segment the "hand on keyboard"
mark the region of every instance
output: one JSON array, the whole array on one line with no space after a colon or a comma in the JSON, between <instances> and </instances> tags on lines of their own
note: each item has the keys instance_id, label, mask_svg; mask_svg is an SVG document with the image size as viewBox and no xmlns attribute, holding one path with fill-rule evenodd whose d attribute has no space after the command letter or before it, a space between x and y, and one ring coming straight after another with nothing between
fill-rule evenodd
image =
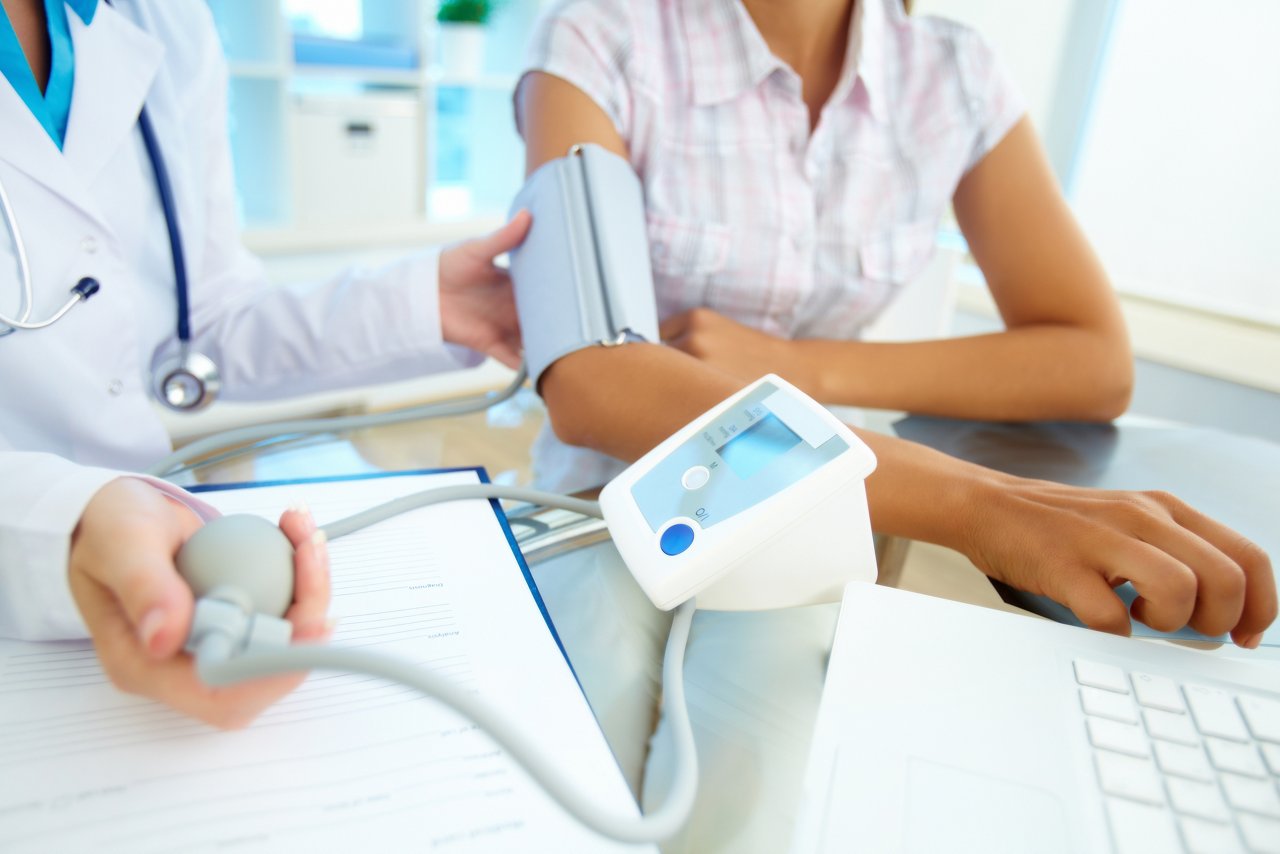
<instances>
[{"instance_id":1,"label":"hand on keyboard","mask_svg":"<svg viewBox=\"0 0 1280 854\"><path fill-rule=\"evenodd\" d=\"M1202 514L1168 493L1103 491L995 475L993 491L980 497L979 521L962 550L988 575L1027 591L1048 596L1070 608L1083 623L1095 629L1126 635L1130 632L1130 616L1160 631L1175 631L1187 626L1213 637L1229 632L1236 644L1253 649L1277 614L1276 584L1267 554L1243 536ZM1129 613L1113 589L1128 580L1140 594Z\"/></svg>"}]
</instances>

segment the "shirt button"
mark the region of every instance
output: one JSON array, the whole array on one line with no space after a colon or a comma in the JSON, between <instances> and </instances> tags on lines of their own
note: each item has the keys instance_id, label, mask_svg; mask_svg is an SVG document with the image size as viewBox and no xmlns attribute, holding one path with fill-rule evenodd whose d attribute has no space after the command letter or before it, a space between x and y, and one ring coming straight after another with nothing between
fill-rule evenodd
<instances>
[{"instance_id":1,"label":"shirt button","mask_svg":"<svg viewBox=\"0 0 1280 854\"><path fill-rule=\"evenodd\" d=\"M124 390L124 383L119 379L114 379L109 382L107 389L108 395L115 397L121 395Z\"/></svg>"},{"instance_id":2,"label":"shirt button","mask_svg":"<svg viewBox=\"0 0 1280 854\"><path fill-rule=\"evenodd\" d=\"M96 253L98 249L98 243L97 239L90 235L82 238L80 246L83 253L92 255Z\"/></svg>"}]
</instances>

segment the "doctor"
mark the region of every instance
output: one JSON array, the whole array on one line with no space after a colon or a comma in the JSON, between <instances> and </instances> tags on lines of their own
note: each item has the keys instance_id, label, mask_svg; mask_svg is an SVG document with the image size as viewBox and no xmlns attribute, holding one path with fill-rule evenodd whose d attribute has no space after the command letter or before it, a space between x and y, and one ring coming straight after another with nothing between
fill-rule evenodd
<instances>
[{"instance_id":1,"label":"doctor","mask_svg":"<svg viewBox=\"0 0 1280 854\"><path fill-rule=\"evenodd\" d=\"M0 231L0 592L0 635L39 639L92 636L106 672L119 685L219 725L241 725L298 681L292 678L216 692L202 687L179 650L191 616L192 598L173 570L173 554L213 510L174 486L129 474L166 454L171 448L156 408L156 386L171 405L200 404L218 387L226 399L253 400L402 378L474 364L484 352L514 366L518 361L518 339L508 280L492 259L520 242L529 222L524 214L486 238L416 255L376 272L353 271L309 287L269 288L261 266L239 243L226 122L227 71L207 6L200 0L3 0L0 26L0 172L6 224ZM291 615L298 638L324 635L328 592L326 548L307 511L284 513L280 525L297 546L297 595ZM99 291L83 302L71 290L92 291Z\"/></svg>"}]
</instances>

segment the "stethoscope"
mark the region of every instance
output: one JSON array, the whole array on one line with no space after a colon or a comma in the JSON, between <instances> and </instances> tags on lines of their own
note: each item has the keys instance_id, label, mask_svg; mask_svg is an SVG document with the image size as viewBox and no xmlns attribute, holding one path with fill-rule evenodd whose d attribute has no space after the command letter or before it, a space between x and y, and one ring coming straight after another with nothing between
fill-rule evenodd
<instances>
[{"instance_id":1,"label":"stethoscope","mask_svg":"<svg viewBox=\"0 0 1280 854\"><path fill-rule=\"evenodd\" d=\"M187 272L171 184L149 116L143 107L138 118L138 124L152 168L166 225L176 286L178 353L159 364L152 373L152 389L156 397L166 406L179 411L194 411L212 403L221 386L219 370L213 360L191 348ZM80 279L72 289L69 299L46 320L32 321L33 287L25 246L7 193L0 181L0 208L14 244L21 283L21 308L17 319L0 314L0 326L10 327L0 332L0 338L20 330L28 331L42 329L58 321L77 305L93 296L100 288L99 282L90 276Z\"/></svg>"}]
</instances>

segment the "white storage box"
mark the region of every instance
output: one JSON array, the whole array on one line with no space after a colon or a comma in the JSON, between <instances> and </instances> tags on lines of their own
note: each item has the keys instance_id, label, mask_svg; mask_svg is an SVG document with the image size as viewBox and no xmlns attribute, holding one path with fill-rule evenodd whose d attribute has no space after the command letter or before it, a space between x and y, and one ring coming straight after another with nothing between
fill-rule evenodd
<instances>
[{"instance_id":1,"label":"white storage box","mask_svg":"<svg viewBox=\"0 0 1280 854\"><path fill-rule=\"evenodd\" d=\"M424 208L424 125L420 103L417 96L379 93L348 96L294 95L290 104L291 169L294 219L298 226L398 223L421 218Z\"/></svg>"}]
</instances>

